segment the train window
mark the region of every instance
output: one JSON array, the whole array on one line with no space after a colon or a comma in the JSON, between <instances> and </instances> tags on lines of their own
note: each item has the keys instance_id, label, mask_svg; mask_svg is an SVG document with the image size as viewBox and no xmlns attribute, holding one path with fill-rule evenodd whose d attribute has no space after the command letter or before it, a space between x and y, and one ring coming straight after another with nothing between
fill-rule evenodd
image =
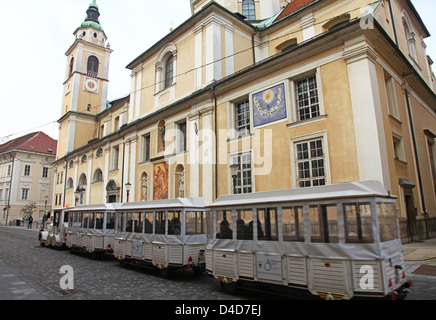
<instances>
[{"instance_id":1,"label":"train window","mask_svg":"<svg viewBox=\"0 0 436 320\"><path fill-rule=\"evenodd\" d=\"M208 211L206 215L207 231L207 238L213 238L214 236L214 230L213 226L214 222L213 218L214 216L212 211Z\"/></svg>"},{"instance_id":2,"label":"train window","mask_svg":"<svg viewBox=\"0 0 436 320\"><path fill-rule=\"evenodd\" d=\"M64 222L69 222L69 214L70 213L66 212L64 214Z\"/></svg>"},{"instance_id":3,"label":"train window","mask_svg":"<svg viewBox=\"0 0 436 320\"><path fill-rule=\"evenodd\" d=\"M82 227L86 229L87 227L88 229L89 213L83 213L83 222Z\"/></svg>"},{"instance_id":4,"label":"train window","mask_svg":"<svg viewBox=\"0 0 436 320\"><path fill-rule=\"evenodd\" d=\"M195 211L191 212L186 212L186 235L203 234L207 233L206 232L205 227L205 212L199 211Z\"/></svg>"},{"instance_id":5,"label":"train window","mask_svg":"<svg viewBox=\"0 0 436 320\"><path fill-rule=\"evenodd\" d=\"M221 210L217 212L217 233L216 238L219 239L232 239L232 211L230 210Z\"/></svg>"},{"instance_id":6,"label":"train window","mask_svg":"<svg viewBox=\"0 0 436 320\"><path fill-rule=\"evenodd\" d=\"M165 234L165 211L156 211L155 214L155 234Z\"/></svg>"},{"instance_id":7,"label":"train window","mask_svg":"<svg viewBox=\"0 0 436 320\"><path fill-rule=\"evenodd\" d=\"M258 240L276 241L278 240L277 217L277 208L266 208L264 209L258 209L257 214L258 212L257 226L258 236Z\"/></svg>"},{"instance_id":8,"label":"train window","mask_svg":"<svg viewBox=\"0 0 436 320\"><path fill-rule=\"evenodd\" d=\"M365 204L356 204L344 204L345 230L345 238L347 243L372 243L373 241L372 221L371 214L371 207L369 203Z\"/></svg>"},{"instance_id":9,"label":"train window","mask_svg":"<svg viewBox=\"0 0 436 320\"><path fill-rule=\"evenodd\" d=\"M236 212L236 221L237 233L236 235L238 240L253 240L253 211L250 209L238 209Z\"/></svg>"},{"instance_id":10,"label":"train window","mask_svg":"<svg viewBox=\"0 0 436 320\"><path fill-rule=\"evenodd\" d=\"M74 225L74 213L69 213L69 221L68 225L69 227L73 227Z\"/></svg>"},{"instance_id":11,"label":"train window","mask_svg":"<svg viewBox=\"0 0 436 320\"><path fill-rule=\"evenodd\" d=\"M181 211L169 211L168 214L168 235L181 235Z\"/></svg>"},{"instance_id":12,"label":"train window","mask_svg":"<svg viewBox=\"0 0 436 320\"><path fill-rule=\"evenodd\" d=\"M338 224L337 222L338 218L337 209L336 205L319 205L314 206L309 206L310 230L311 238L311 242L332 243L338 243Z\"/></svg>"},{"instance_id":13,"label":"train window","mask_svg":"<svg viewBox=\"0 0 436 320\"><path fill-rule=\"evenodd\" d=\"M106 229L109 230L113 230L115 227L115 213L113 212L109 212L111 213L107 213L106 222Z\"/></svg>"},{"instance_id":14,"label":"train window","mask_svg":"<svg viewBox=\"0 0 436 320\"><path fill-rule=\"evenodd\" d=\"M147 234L152 234L153 232L153 212L145 212L144 223L144 232Z\"/></svg>"},{"instance_id":15,"label":"train window","mask_svg":"<svg viewBox=\"0 0 436 320\"><path fill-rule=\"evenodd\" d=\"M133 231L136 233L142 233L143 227L143 213L139 212L137 212L133 214Z\"/></svg>"},{"instance_id":16,"label":"train window","mask_svg":"<svg viewBox=\"0 0 436 320\"><path fill-rule=\"evenodd\" d=\"M304 236L304 224L303 207L283 207L282 210L283 237L283 241L289 241L304 242L305 237Z\"/></svg>"},{"instance_id":17,"label":"train window","mask_svg":"<svg viewBox=\"0 0 436 320\"><path fill-rule=\"evenodd\" d=\"M379 224L380 241L383 242L393 240L398 238L397 217L396 208L394 203L377 203L378 218Z\"/></svg>"},{"instance_id":18,"label":"train window","mask_svg":"<svg viewBox=\"0 0 436 320\"><path fill-rule=\"evenodd\" d=\"M81 227L82 225L82 213L76 213L78 212L74 213L74 220L73 225L76 227Z\"/></svg>"},{"instance_id":19,"label":"train window","mask_svg":"<svg viewBox=\"0 0 436 320\"><path fill-rule=\"evenodd\" d=\"M129 212L127 213L126 214L126 227L125 231L128 232L133 232L133 213Z\"/></svg>"},{"instance_id":20,"label":"train window","mask_svg":"<svg viewBox=\"0 0 436 320\"><path fill-rule=\"evenodd\" d=\"M88 228L90 229L94 229L95 225L95 213L90 213L89 216L89 223Z\"/></svg>"},{"instance_id":21,"label":"train window","mask_svg":"<svg viewBox=\"0 0 436 320\"><path fill-rule=\"evenodd\" d=\"M122 213L118 213L117 218L117 231L124 231L125 223L125 214L123 211Z\"/></svg>"},{"instance_id":22,"label":"train window","mask_svg":"<svg viewBox=\"0 0 436 320\"><path fill-rule=\"evenodd\" d=\"M103 220L104 214L102 213L96 213L95 225L95 229L101 230L102 228L103 230Z\"/></svg>"}]
</instances>

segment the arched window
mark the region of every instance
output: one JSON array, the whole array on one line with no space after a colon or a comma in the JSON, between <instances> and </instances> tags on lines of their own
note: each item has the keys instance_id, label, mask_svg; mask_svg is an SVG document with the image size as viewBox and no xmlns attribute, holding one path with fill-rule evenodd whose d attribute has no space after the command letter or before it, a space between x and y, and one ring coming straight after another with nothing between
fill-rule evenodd
<instances>
[{"instance_id":1,"label":"arched window","mask_svg":"<svg viewBox=\"0 0 436 320\"><path fill-rule=\"evenodd\" d=\"M89 56L87 64L87 75L92 77L96 77L98 76L99 62L98 58L94 56Z\"/></svg>"},{"instance_id":2,"label":"arched window","mask_svg":"<svg viewBox=\"0 0 436 320\"><path fill-rule=\"evenodd\" d=\"M72 72L73 74L74 62L74 57L72 57L70 61L69 70L69 76L71 76Z\"/></svg>"},{"instance_id":3,"label":"arched window","mask_svg":"<svg viewBox=\"0 0 436 320\"><path fill-rule=\"evenodd\" d=\"M67 182L67 184L66 188L68 189L72 189L74 186L73 179L70 177Z\"/></svg>"},{"instance_id":4,"label":"arched window","mask_svg":"<svg viewBox=\"0 0 436 320\"><path fill-rule=\"evenodd\" d=\"M95 173L94 172L93 182L95 183L104 181L103 180L103 174L101 169L97 169Z\"/></svg>"},{"instance_id":5,"label":"arched window","mask_svg":"<svg viewBox=\"0 0 436 320\"><path fill-rule=\"evenodd\" d=\"M82 174L79 179L79 184L77 185L82 186L86 186L87 184L87 178L85 174Z\"/></svg>"},{"instance_id":6,"label":"arched window","mask_svg":"<svg viewBox=\"0 0 436 320\"><path fill-rule=\"evenodd\" d=\"M165 66L165 88L166 88L170 87L173 83L173 76L174 78L173 69L174 71L173 65L174 59L172 55L170 55L166 61Z\"/></svg>"},{"instance_id":7,"label":"arched window","mask_svg":"<svg viewBox=\"0 0 436 320\"><path fill-rule=\"evenodd\" d=\"M242 5L242 13L247 19L248 20L256 20L255 5L254 0L243 0Z\"/></svg>"}]
</instances>

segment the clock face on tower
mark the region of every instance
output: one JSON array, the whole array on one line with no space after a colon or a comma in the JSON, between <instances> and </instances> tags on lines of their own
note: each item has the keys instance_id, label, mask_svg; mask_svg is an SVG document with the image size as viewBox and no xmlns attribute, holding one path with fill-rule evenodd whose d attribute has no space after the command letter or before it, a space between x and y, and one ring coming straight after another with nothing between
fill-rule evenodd
<instances>
[{"instance_id":1,"label":"clock face on tower","mask_svg":"<svg viewBox=\"0 0 436 320\"><path fill-rule=\"evenodd\" d=\"M273 122L279 120L283 119L287 117L286 110L286 105L284 88L284 84L280 84L271 88L266 89L257 93L253 94L252 101L253 99L253 113L254 125L255 127Z\"/></svg>"},{"instance_id":2,"label":"clock face on tower","mask_svg":"<svg viewBox=\"0 0 436 320\"><path fill-rule=\"evenodd\" d=\"M84 90L87 91L95 93L97 93L98 89L98 81L94 79L88 78L86 78L85 81L84 86Z\"/></svg>"}]
</instances>

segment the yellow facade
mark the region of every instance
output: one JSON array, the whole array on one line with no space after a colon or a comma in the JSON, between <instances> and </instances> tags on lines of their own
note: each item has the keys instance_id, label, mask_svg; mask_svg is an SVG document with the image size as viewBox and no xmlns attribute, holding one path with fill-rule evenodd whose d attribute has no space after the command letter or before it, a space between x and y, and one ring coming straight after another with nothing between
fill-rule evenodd
<instances>
[{"instance_id":1,"label":"yellow facade","mask_svg":"<svg viewBox=\"0 0 436 320\"><path fill-rule=\"evenodd\" d=\"M287 7L271 14L275 18L249 23L231 13L242 8L223 7L226 2L190 1L194 16L130 63L128 67L131 72L131 94L100 109L70 111L63 105L57 171L64 174L64 181L56 186L55 194L62 195L64 202L55 204L57 208L76 205L127 200L126 183L130 183L129 202L157 199L161 197L200 196L211 202L221 195L232 193L234 186L230 166L235 161L239 161L236 192L253 192L372 179L381 181L390 192L398 197L399 217L405 221L414 220L417 229L410 231L412 237L421 236L420 226L436 213L434 170L434 147L436 98L431 80L434 76L425 49L424 40L429 34L408 1L400 7L396 1L391 13L388 0L374 4L370 1L321 1L288 11L300 2L296 0ZM98 94L83 90L66 94L66 104L77 101L79 106L106 106L104 87L98 87ZM109 49L77 38L69 53L81 47L84 52L94 51L105 56L101 72L107 73ZM256 16L264 14L263 4L260 0L256 5ZM415 39L409 38L404 26L412 29ZM75 150L66 152L73 142ZM80 77L80 87L87 78ZM410 211L416 207L417 218ZM271 101L275 106L265 108ZM106 84L103 76L99 84Z\"/></svg>"}]
</instances>

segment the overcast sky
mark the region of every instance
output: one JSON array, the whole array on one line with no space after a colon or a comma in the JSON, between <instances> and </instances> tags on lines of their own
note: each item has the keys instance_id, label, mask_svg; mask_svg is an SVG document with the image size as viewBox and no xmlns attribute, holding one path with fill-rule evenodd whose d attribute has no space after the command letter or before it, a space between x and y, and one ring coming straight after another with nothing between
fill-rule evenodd
<instances>
[{"instance_id":1,"label":"overcast sky","mask_svg":"<svg viewBox=\"0 0 436 320\"><path fill-rule=\"evenodd\" d=\"M85 18L87 9L92 0L0 0L0 30L2 30L0 57L0 144L30 132L40 130L57 139L58 135L58 125L57 121L60 117L63 88L65 78L66 58L65 53L74 40L73 33ZM125 66L163 37L170 32L170 26L177 27L191 16L189 0L96 0L100 10L100 22L114 51L111 55L109 78L110 81L108 99L112 100L130 93L130 72ZM436 61L436 20L434 16L436 9L436 0L412 0L432 36L426 40L428 54Z\"/></svg>"}]
</instances>

